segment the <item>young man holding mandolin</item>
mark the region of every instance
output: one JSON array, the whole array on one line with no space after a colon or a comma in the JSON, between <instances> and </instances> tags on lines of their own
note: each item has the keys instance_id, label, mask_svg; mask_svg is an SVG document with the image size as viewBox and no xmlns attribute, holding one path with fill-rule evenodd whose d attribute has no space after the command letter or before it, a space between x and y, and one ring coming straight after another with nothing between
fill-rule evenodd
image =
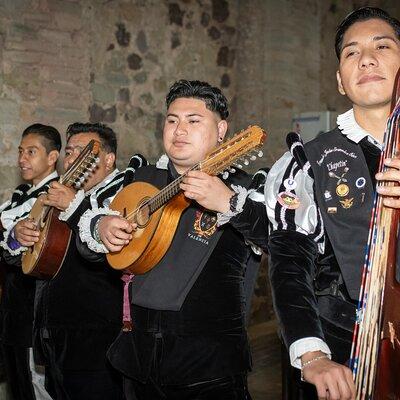
<instances>
[{"instance_id":1,"label":"young man holding mandolin","mask_svg":"<svg viewBox=\"0 0 400 400\"><path fill-rule=\"evenodd\" d=\"M245 218L235 217L242 208L247 196L256 195L255 189L250 194L245 188L251 180L243 171L235 171L224 181L217 177L193 169L221 144L227 131L228 108L226 99L219 89L203 82L181 80L172 86L166 98L167 110L163 134L163 143L166 154L155 164L139 169L134 176L133 184L123 189L118 196L119 202L126 192L126 206L128 210L135 195L141 191L146 198L146 185L150 184L168 198L168 193L182 192L169 200L164 210L172 203L174 211L184 204L180 214L158 225L163 237L158 244L170 240L172 230L173 238L164 255L151 270L141 275L126 275L130 286L130 308L132 321L127 321L125 333L121 334L109 350L109 358L114 367L121 371L125 378L125 394L128 399L251 399L247 389L247 372L250 368L250 355L245 328L243 282L246 263L251 250L245 243L242 233L249 235L254 244L262 246L265 233L257 224L250 226ZM117 252L123 249L138 231L156 218L156 211L147 223L147 216L153 211L149 202L142 208L143 213L136 213L136 222L129 222L131 212L121 212L124 216L106 215L107 210L92 212L81 224L82 236L90 248L98 252ZM263 203L248 201L248 207L241 214L260 212L265 207ZM129 311L129 303L126 297L126 310ZM143 262L139 259L137 267Z\"/></svg>"},{"instance_id":2,"label":"young man holding mandolin","mask_svg":"<svg viewBox=\"0 0 400 400\"><path fill-rule=\"evenodd\" d=\"M2 291L1 306L1 341L8 382L14 400L45 399L50 398L44 389L44 378L33 362L32 345L32 327L34 310L35 278L24 275L21 269L20 256L21 252L26 249L24 240L17 241L18 234L25 235L27 226L30 222L25 220L38 196L47 190L50 182L57 179L58 175L55 169L61 146L61 139L58 131L53 127L35 123L24 130L19 148L18 164L22 178L26 183L19 185L15 190L10 200L1 206L1 222L3 230L1 246L4 250L2 254L5 259L6 273Z\"/></svg>"},{"instance_id":3,"label":"young man holding mandolin","mask_svg":"<svg viewBox=\"0 0 400 400\"><path fill-rule=\"evenodd\" d=\"M59 218L67 223L72 231L71 241L65 250L65 257L56 274L51 280L37 280L34 334L34 348L37 359L46 366L46 387L52 397L61 400L73 400L122 399L122 380L111 368L106 359L106 351L119 332L122 321L122 284L119 273L110 269L104 261L92 263L81 257L77 249L77 237L75 233L81 214L89 208L99 206L106 185L110 191L124 177L115 167L117 144L116 136L113 130L105 125L97 124L74 123L67 128L67 141L64 162L64 170L68 170L92 139L100 143L96 168L87 178L82 189L77 191L58 182L52 182L45 203L62 211ZM32 245L38 241L39 232L31 227L29 241L25 245ZM140 166L143 159L138 157L135 162ZM49 235L61 235L50 230Z\"/></svg>"},{"instance_id":4,"label":"young man holding mandolin","mask_svg":"<svg viewBox=\"0 0 400 400\"><path fill-rule=\"evenodd\" d=\"M339 25L336 36L335 47L339 62L337 77L339 92L349 98L353 105L352 109L337 118L338 127L303 145L296 134L289 134L287 141L292 152L286 153L271 169L266 186L266 197L268 214L273 225L269 243L271 257L270 272L275 308L280 322L283 339L289 351L291 365L299 369L304 380L312 385L301 383L299 372L297 382L286 395L286 399L355 399L355 387L350 369L345 364L349 361L355 319L376 180L400 183L400 160L396 158L384 160L390 170L376 175L385 131L389 114L396 74L400 67L400 22L379 9L367 7L353 12ZM387 197L382 202L387 207L400 208L400 186L378 188L379 193ZM293 381L296 374L293 370L285 375Z\"/></svg>"}]
</instances>

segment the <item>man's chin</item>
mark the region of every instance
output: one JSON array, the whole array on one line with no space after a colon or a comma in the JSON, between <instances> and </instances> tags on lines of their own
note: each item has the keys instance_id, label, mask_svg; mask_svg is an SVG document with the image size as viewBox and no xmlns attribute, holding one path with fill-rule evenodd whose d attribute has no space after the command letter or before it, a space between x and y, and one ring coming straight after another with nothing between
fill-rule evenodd
<instances>
[{"instance_id":1,"label":"man's chin","mask_svg":"<svg viewBox=\"0 0 400 400\"><path fill-rule=\"evenodd\" d=\"M383 96L382 93L378 93L374 92L370 91L372 92L367 93L366 92L364 96L359 96L359 100L357 101L353 101L352 100L353 104L357 104L361 107L368 109L380 108L381 107L387 105L391 103L391 96L387 95Z\"/></svg>"},{"instance_id":2,"label":"man's chin","mask_svg":"<svg viewBox=\"0 0 400 400\"><path fill-rule=\"evenodd\" d=\"M31 173L25 173L21 172L21 178L26 181L30 181L34 179L34 178Z\"/></svg>"}]
</instances>

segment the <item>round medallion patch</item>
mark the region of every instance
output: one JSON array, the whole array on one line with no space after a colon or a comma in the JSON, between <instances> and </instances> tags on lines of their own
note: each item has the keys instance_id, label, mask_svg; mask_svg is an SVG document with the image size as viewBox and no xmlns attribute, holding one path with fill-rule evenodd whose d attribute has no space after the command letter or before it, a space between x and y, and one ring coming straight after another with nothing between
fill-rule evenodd
<instances>
[{"instance_id":1,"label":"round medallion patch","mask_svg":"<svg viewBox=\"0 0 400 400\"><path fill-rule=\"evenodd\" d=\"M280 194L279 192L277 199L280 204L284 207L290 209L296 209L300 206L300 201L298 197L292 193L286 192L281 192Z\"/></svg>"},{"instance_id":2,"label":"round medallion patch","mask_svg":"<svg viewBox=\"0 0 400 400\"><path fill-rule=\"evenodd\" d=\"M349 192L349 188L348 185L344 184L339 184L336 188L336 192L338 196L342 197L346 196Z\"/></svg>"},{"instance_id":3,"label":"round medallion patch","mask_svg":"<svg viewBox=\"0 0 400 400\"><path fill-rule=\"evenodd\" d=\"M361 189L362 188L366 185L366 179L363 177L361 177L357 179L355 183L357 188Z\"/></svg>"}]
</instances>

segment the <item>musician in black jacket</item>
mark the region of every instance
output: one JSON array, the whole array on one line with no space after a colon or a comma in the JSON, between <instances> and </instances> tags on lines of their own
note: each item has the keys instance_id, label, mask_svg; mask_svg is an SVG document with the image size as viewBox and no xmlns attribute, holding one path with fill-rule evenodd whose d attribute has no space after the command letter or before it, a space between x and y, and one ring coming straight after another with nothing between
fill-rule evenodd
<instances>
[{"instance_id":1,"label":"musician in black jacket","mask_svg":"<svg viewBox=\"0 0 400 400\"><path fill-rule=\"evenodd\" d=\"M37 198L40 194L46 191L50 182L58 177L55 168L61 146L61 139L57 130L53 127L35 123L24 130L19 147L18 164L22 178L26 183L19 185L13 193L11 199L1 206L2 242L2 255L6 260L5 264L6 271L1 300L1 342L7 376L12 395L14 400L50 399L44 388L43 372L33 363L32 348L32 330L35 284L35 278L23 274L20 265L14 265L13 258L18 255L25 249L15 238L18 233L24 235L30 222L25 220Z\"/></svg>"},{"instance_id":2,"label":"musician in black jacket","mask_svg":"<svg viewBox=\"0 0 400 400\"><path fill-rule=\"evenodd\" d=\"M379 9L366 7L353 12L338 27L335 46L339 62L337 77L339 92L349 98L353 105L352 109L337 117L338 128L321 135L303 146L296 134L289 134L287 141L290 149L271 169L266 186L267 209L273 227L269 242L271 258L270 273L274 300L283 338L288 349L292 366L301 369L304 380L316 386L298 384L286 398L305 399L353 399L355 390L350 370L344 365L349 359L356 307L358 299L376 179L400 182L400 159L385 160L392 170L376 175L386 125L390 110L392 93L396 74L400 66L400 22ZM387 196L384 206L400 208L399 187L380 188L380 193Z\"/></svg>"},{"instance_id":3,"label":"musician in black jacket","mask_svg":"<svg viewBox=\"0 0 400 400\"><path fill-rule=\"evenodd\" d=\"M103 262L91 263L81 257L76 248L76 234L77 224L82 213L89 208L98 206L98 202L102 195L103 187L107 185L109 190L124 177L115 167L115 157L117 149L116 135L112 129L100 124L74 123L67 128L67 142L64 161L64 170L68 169L92 138L100 142L99 161L95 170L84 184L83 189L76 191L55 181L50 187L46 204L61 209L60 219L66 221L72 230L72 237L63 262L58 273L53 279L37 281L34 331L34 349L36 358L46 366L46 387L55 400L91 400L106 399L115 400L122 399L122 381L106 360L106 351L121 329L122 321L122 283L119 273L111 269ZM143 160L137 157L136 161L139 165ZM57 231L48 233L57 236Z\"/></svg>"},{"instance_id":4,"label":"musician in black jacket","mask_svg":"<svg viewBox=\"0 0 400 400\"><path fill-rule=\"evenodd\" d=\"M122 333L109 351L110 362L125 375L126 398L133 399L135 393L138 399L249 399L246 375L250 367L250 357L245 325L243 283L246 264L251 251L241 232L246 233L254 244L264 246L264 241L258 242L258 235L265 239L265 232L257 230L257 224L250 226L245 215L265 208L264 204L249 200L245 211L243 205L248 196L258 197L256 190L245 190L251 179L241 171L234 173L225 181L198 171L191 171L180 185L187 198L193 200L181 217L171 245L161 261L150 271L143 275L127 276L126 281L132 280L130 287L131 327L127 318L126 328L129 332ZM207 153L218 146L226 134L228 112L226 99L219 89L203 82L181 80L172 86L166 100L168 110L164 126L163 140L166 153L156 164L139 169L134 176L134 181L145 181L161 189L206 157ZM120 216L102 216L107 210L96 212L89 211L81 220L81 237L93 251L118 251L129 241L136 226ZM127 306L129 312L129 299L125 298Z\"/></svg>"}]
</instances>

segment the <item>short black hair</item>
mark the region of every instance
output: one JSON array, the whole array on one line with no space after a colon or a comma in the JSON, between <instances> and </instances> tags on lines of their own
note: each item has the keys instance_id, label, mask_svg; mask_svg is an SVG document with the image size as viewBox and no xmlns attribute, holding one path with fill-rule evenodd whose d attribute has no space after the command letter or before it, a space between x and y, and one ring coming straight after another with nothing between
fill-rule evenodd
<instances>
[{"instance_id":1,"label":"short black hair","mask_svg":"<svg viewBox=\"0 0 400 400\"><path fill-rule=\"evenodd\" d=\"M372 19L379 19L384 21L390 25L393 29L398 39L400 39L400 21L395 18L390 16L387 12L379 8L373 7L363 7L354 11L347 15L343 21L339 24L336 31L335 42L335 51L338 59L340 60L340 56L342 48L343 42L343 38L346 32L354 23L359 22L366 21Z\"/></svg>"},{"instance_id":2,"label":"short black hair","mask_svg":"<svg viewBox=\"0 0 400 400\"><path fill-rule=\"evenodd\" d=\"M102 148L108 153L112 153L116 154L117 150L117 140L115 132L109 127L103 124L97 123L84 123L76 122L69 125L66 132L66 136L67 142L74 135L82 133L95 133L99 136Z\"/></svg>"},{"instance_id":3,"label":"short black hair","mask_svg":"<svg viewBox=\"0 0 400 400\"><path fill-rule=\"evenodd\" d=\"M179 98L194 98L199 99L205 102L207 109L214 112L218 113L221 119L225 120L229 117L228 103L226 98L219 88L211 86L209 83L196 80L191 81L185 80L179 80L172 85L166 97L166 105L168 109L172 102Z\"/></svg>"},{"instance_id":4,"label":"short black hair","mask_svg":"<svg viewBox=\"0 0 400 400\"><path fill-rule=\"evenodd\" d=\"M47 154L54 150L60 152L62 145L61 137L58 130L52 126L44 125L39 123L35 123L27 127L22 134L22 138L30 134L36 135L42 138L42 143L46 150Z\"/></svg>"}]
</instances>

